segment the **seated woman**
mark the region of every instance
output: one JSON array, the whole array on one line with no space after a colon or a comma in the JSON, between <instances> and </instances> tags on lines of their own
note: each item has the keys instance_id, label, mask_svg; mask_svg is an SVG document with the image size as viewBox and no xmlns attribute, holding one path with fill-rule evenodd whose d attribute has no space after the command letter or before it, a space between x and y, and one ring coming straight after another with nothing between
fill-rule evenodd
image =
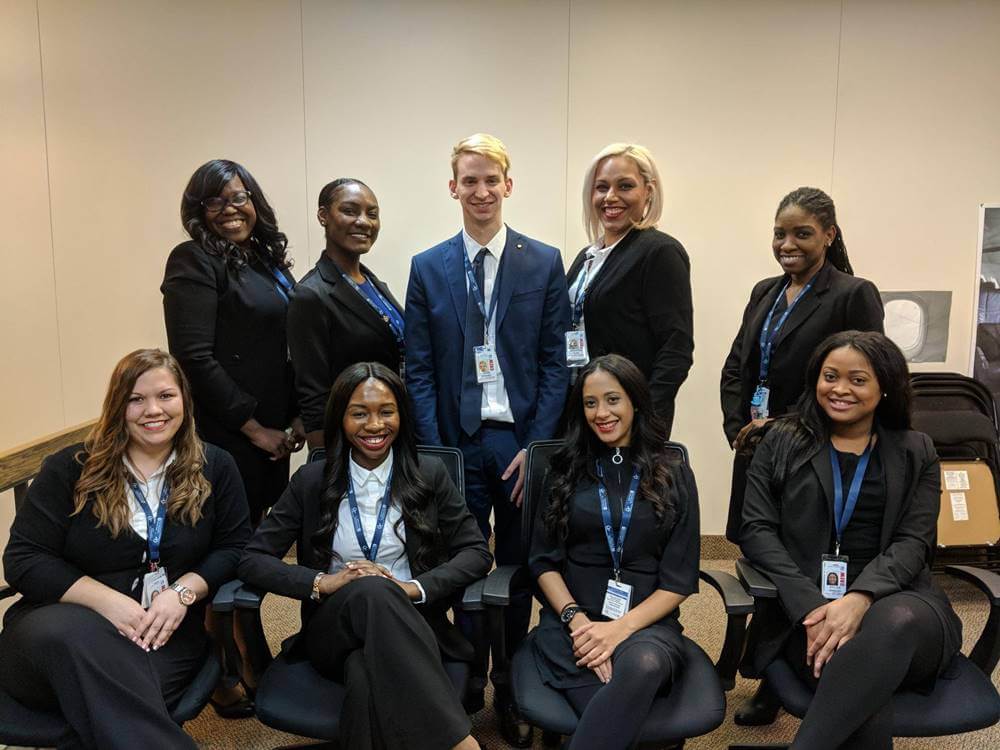
<instances>
[{"instance_id":1,"label":"seated woman","mask_svg":"<svg viewBox=\"0 0 1000 750\"><path fill-rule=\"evenodd\" d=\"M529 564L547 601L531 640L543 682L562 691L580 717L570 748L625 748L633 745L656 695L675 680L683 665L679 604L698 589L699 519L697 500L681 489L688 484L676 481L665 448L665 428L653 409L649 389L639 369L623 356L599 356L584 367L569 399L565 443L553 457L547 505L540 507L541 521L535 524Z\"/></svg>"},{"instance_id":2,"label":"seated woman","mask_svg":"<svg viewBox=\"0 0 1000 750\"><path fill-rule=\"evenodd\" d=\"M327 458L302 467L249 542L239 566L240 577L256 587L302 600L302 630L290 654L308 659L321 673L346 685L347 693L341 724L341 745L356 750L368 748L479 748L469 733L471 724L444 670L441 658L472 662L473 649L446 616L453 596L488 572L492 557L475 521L440 460L418 457L410 403L399 375L379 363L357 363L345 369L333 385L324 426ZM282 557L297 542L297 565L285 564Z\"/></svg>"},{"instance_id":3,"label":"seated woman","mask_svg":"<svg viewBox=\"0 0 1000 750\"><path fill-rule=\"evenodd\" d=\"M6 579L23 597L7 612L0 640L0 687L27 707L61 712L76 736L65 738L65 746L89 748L196 748L195 744L170 717L169 712L204 661L209 643L203 624L205 604L217 587L234 576L240 553L249 536L248 510L243 485L233 459L224 451L197 439L190 390L176 360L158 349L135 350L120 361L113 372L99 420L84 444L71 446L47 458L15 518L3 560Z\"/></svg>"},{"instance_id":4,"label":"seated woman","mask_svg":"<svg viewBox=\"0 0 1000 750\"><path fill-rule=\"evenodd\" d=\"M762 624L754 662L759 671L782 654L816 692L799 730L792 748L891 748L891 695L901 687L920 690L930 687L961 646L961 623L930 574L940 497L940 466L929 437L910 429L910 384L905 359L894 343L880 333L848 331L829 336L815 351L807 369L808 388L797 403L796 414L771 422L750 463L740 539L743 553L778 586L780 605L761 611Z\"/></svg>"}]
</instances>

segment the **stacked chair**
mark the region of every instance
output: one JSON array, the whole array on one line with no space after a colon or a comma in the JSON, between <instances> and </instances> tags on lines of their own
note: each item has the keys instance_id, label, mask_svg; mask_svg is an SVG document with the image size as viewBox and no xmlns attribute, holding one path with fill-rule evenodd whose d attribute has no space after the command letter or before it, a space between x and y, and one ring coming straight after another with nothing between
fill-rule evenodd
<instances>
[{"instance_id":1,"label":"stacked chair","mask_svg":"<svg viewBox=\"0 0 1000 750\"><path fill-rule=\"evenodd\" d=\"M285 640L278 656L272 656L265 637L260 616L260 608L264 594L244 584L235 594L235 604L246 644L253 677L256 716L265 725L280 730L325 741L312 747L339 747L341 710L346 693L344 686L324 677L306 660L289 661L285 656L296 634ZM417 449L420 456L435 456L443 461L453 482L464 496L464 474L462 454L457 448L421 447ZM444 667L460 699L465 700L469 684L470 672L468 663L444 661ZM470 613L482 611L482 594L485 578L467 587L460 601L455 602L454 607ZM309 460L323 460L321 455ZM482 625L482 616L476 619Z\"/></svg>"},{"instance_id":2,"label":"stacked chair","mask_svg":"<svg viewBox=\"0 0 1000 750\"><path fill-rule=\"evenodd\" d=\"M737 666L741 654L747 616L752 611L753 602L734 577L724 572L703 570L700 577L715 588L722 597L728 619L725 641L718 662L714 665L704 651L690 639L684 638L686 667L669 690L657 697L640 734L639 742L641 746L682 748L685 739L705 734L720 726L725 717L726 704L724 691L733 688ZM542 730L546 744L554 744L560 735L573 735L579 718L563 695L542 682L534 661L528 640L511 656L500 641L500 667L509 666L513 697L521 718ZM522 544L526 554L529 547L538 506L542 498L550 460L561 441L550 440L532 443L528 448L522 514ZM509 604L512 584L530 580L526 559L522 565L498 567L487 579L483 595L494 639L502 633L503 608ZM668 443L675 465L674 478L686 485L685 489L693 500L697 501L697 491L684 447L676 443ZM536 586L535 597L542 597Z\"/></svg>"}]
</instances>

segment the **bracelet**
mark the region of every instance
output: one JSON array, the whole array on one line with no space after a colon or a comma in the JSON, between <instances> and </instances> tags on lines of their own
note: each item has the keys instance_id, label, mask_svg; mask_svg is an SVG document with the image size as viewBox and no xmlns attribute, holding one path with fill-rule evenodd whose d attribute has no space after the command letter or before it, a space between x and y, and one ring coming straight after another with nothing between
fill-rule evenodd
<instances>
[{"instance_id":1,"label":"bracelet","mask_svg":"<svg viewBox=\"0 0 1000 750\"><path fill-rule=\"evenodd\" d=\"M325 573L321 572L314 577L312 584L312 589L310 598L315 601L320 601L321 597L320 588L320 583Z\"/></svg>"}]
</instances>

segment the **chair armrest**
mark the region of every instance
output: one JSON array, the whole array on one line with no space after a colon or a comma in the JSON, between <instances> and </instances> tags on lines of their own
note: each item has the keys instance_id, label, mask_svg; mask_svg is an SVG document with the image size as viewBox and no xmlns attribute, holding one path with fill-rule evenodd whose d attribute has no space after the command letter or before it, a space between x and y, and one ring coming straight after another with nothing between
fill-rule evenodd
<instances>
[{"instance_id":1,"label":"chair armrest","mask_svg":"<svg viewBox=\"0 0 1000 750\"><path fill-rule=\"evenodd\" d=\"M252 610L259 610L264 596L268 592L262 592L258 589L247 584L242 583L234 593L234 604L237 609Z\"/></svg>"},{"instance_id":2,"label":"chair armrest","mask_svg":"<svg viewBox=\"0 0 1000 750\"><path fill-rule=\"evenodd\" d=\"M482 596L483 603L488 606L507 606L510 602L510 593L516 579L520 577L525 569L524 566L506 565L495 568L488 576L485 581Z\"/></svg>"},{"instance_id":3,"label":"chair armrest","mask_svg":"<svg viewBox=\"0 0 1000 750\"><path fill-rule=\"evenodd\" d=\"M3 585L5 586L0 586L0 600L11 597L17 595L17 592L13 588L8 585Z\"/></svg>"},{"instance_id":4,"label":"chair armrest","mask_svg":"<svg viewBox=\"0 0 1000 750\"><path fill-rule=\"evenodd\" d=\"M944 568L947 574L960 578L976 586L990 601L990 612L983 631L970 652L969 659L990 678L1000 658L1000 575L992 571L970 566L956 565L949 565Z\"/></svg>"},{"instance_id":5,"label":"chair armrest","mask_svg":"<svg viewBox=\"0 0 1000 750\"><path fill-rule=\"evenodd\" d=\"M735 576L723 571L701 569L698 576L713 587L722 597L727 615L741 615L751 614L754 610L754 600Z\"/></svg>"},{"instance_id":6,"label":"chair armrest","mask_svg":"<svg viewBox=\"0 0 1000 750\"><path fill-rule=\"evenodd\" d=\"M758 570L745 558L739 558L735 564L737 577L751 596L758 598L778 598L777 588L766 575Z\"/></svg>"},{"instance_id":7,"label":"chair armrest","mask_svg":"<svg viewBox=\"0 0 1000 750\"><path fill-rule=\"evenodd\" d=\"M237 590L242 586L242 582L238 579L234 579L220 586L212 600L211 607L212 611L218 613L232 612L234 608L234 596Z\"/></svg>"},{"instance_id":8,"label":"chair armrest","mask_svg":"<svg viewBox=\"0 0 1000 750\"><path fill-rule=\"evenodd\" d=\"M484 608L483 594L486 581L485 576L475 581L467 586L463 593L460 605L461 610L468 612L478 611L482 611Z\"/></svg>"}]
</instances>

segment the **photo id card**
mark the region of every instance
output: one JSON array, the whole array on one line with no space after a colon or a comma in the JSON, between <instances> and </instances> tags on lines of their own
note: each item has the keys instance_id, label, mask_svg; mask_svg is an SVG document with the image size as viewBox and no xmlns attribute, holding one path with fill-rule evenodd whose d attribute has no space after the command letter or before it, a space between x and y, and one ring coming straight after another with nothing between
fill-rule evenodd
<instances>
[{"instance_id":1,"label":"photo id card","mask_svg":"<svg viewBox=\"0 0 1000 750\"><path fill-rule=\"evenodd\" d=\"M847 579L848 557L841 555L823 555L821 559L821 592L823 597L831 600L842 598L847 592Z\"/></svg>"},{"instance_id":2,"label":"photo id card","mask_svg":"<svg viewBox=\"0 0 1000 750\"><path fill-rule=\"evenodd\" d=\"M751 420L764 419L768 418L769 388L760 384L756 389L752 397L750 404L750 414Z\"/></svg>"},{"instance_id":3,"label":"photo id card","mask_svg":"<svg viewBox=\"0 0 1000 750\"><path fill-rule=\"evenodd\" d=\"M168 579L166 569L161 567L154 571L145 574L143 578L143 586L141 602L142 607L148 609L156 595L168 588Z\"/></svg>"},{"instance_id":4,"label":"photo id card","mask_svg":"<svg viewBox=\"0 0 1000 750\"><path fill-rule=\"evenodd\" d=\"M587 344L585 331L581 330L574 330L565 332L566 354L566 359L568 367L581 367L585 365L589 362L589 354Z\"/></svg>"},{"instance_id":5,"label":"photo id card","mask_svg":"<svg viewBox=\"0 0 1000 750\"><path fill-rule=\"evenodd\" d=\"M474 353L477 381L479 384L495 382L498 378L499 372L499 367L494 346L485 345L474 347Z\"/></svg>"},{"instance_id":6,"label":"photo id card","mask_svg":"<svg viewBox=\"0 0 1000 750\"><path fill-rule=\"evenodd\" d=\"M602 609L602 614L611 619L619 619L629 611L632 592L632 586L612 579L609 579L607 589Z\"/></svg>"}]
</instances>

